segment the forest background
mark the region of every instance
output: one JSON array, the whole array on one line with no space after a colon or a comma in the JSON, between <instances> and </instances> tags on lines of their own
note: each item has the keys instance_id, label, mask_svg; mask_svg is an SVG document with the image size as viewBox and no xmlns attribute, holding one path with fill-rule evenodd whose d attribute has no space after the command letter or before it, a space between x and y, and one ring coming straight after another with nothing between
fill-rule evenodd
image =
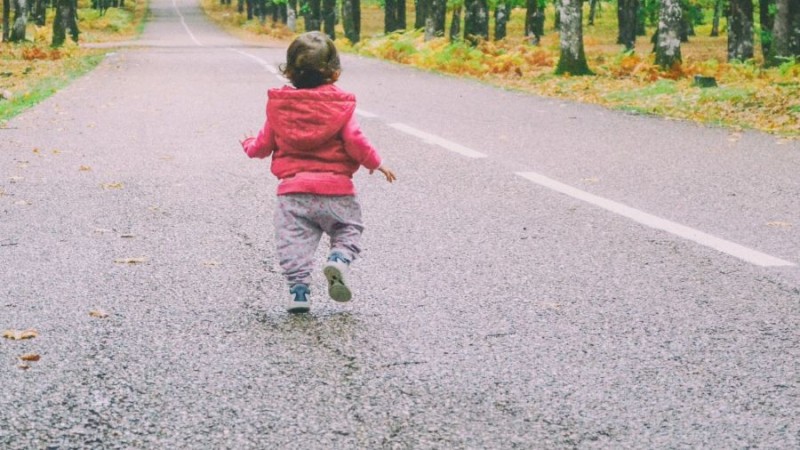
<instances>
[{"instance_id":1,"label":"forest background","mask_svg":"<svg viewBox=\"0 0 800 450\"><path fill-rule=\"evenodd\" d=\"M789 21L792 40L788 54L770 56L771 28L782 11L775 0L749 1L749 11L750 54L739 22L735 17L738 0L649 0L637 1L515 0L511 2L476 0L419 0L407 3L396 0L276 0L201 0L208 16L247 40L290 40L296 33L319 28L333 37L340 49L435 71L476 78L502 87L607 106L639 114L650 114L730 127L735 130L754 128L788 138L800 138L800 66L797 55L800 45L800 23ZM23 42L11 43L4 30L5 45L0 46L0 121L36 101L35 86L43 62L80 61L79 68L54 76L63 81L97 63L98 51L81 48L70 41L54 46L52 29L35 25ZM81 42L129 39L140 25L146 8L141 0L98 8L98 0L53 0L75 2ZM585 76L576 76L578 71L558 70L565 53L565 37L575 40L576 22L580 51L586 67ZM657 63L659 41L675 41L670 33L679 38L678 60ZM743 60L731 57L731 28L740 41L743 34L745 52ZM664 26L677 4L680 17L672 31ZM626 37L620 23L635 21L635 36ZM786 0L800 11L800 0ZM634 4L636 15L623 15ZM576 43L567 41L567 51ZM11 61L17 68L7 70Z\"/></svg>"}]
</instances>

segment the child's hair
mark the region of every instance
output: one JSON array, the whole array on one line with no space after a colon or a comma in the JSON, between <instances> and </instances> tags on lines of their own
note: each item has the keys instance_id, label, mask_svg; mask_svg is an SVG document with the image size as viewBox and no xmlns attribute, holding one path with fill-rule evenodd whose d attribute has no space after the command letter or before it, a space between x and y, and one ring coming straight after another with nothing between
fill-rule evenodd
<instances>
[{"instance_id":1,"label":"child's hair","mask_svg":"<svg viewBox=\"0 0 800 450\"><path fill-rule=\"evenodd\" d=\"M301 89L313 88L321 85L335 82L341 69L338 54L333 41L324 33L317 31L312 31L298 36L290 45L287 51L287 63L281 67L282 72L296 88Z\"/></svg>"}]
</instances>

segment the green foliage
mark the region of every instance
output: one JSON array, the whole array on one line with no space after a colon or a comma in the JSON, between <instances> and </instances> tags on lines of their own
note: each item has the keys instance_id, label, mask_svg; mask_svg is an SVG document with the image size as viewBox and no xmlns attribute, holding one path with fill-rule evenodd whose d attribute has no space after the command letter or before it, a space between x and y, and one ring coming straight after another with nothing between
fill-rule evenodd
<instances>
[{"instance_id":1,"label":"green foliage","mask_svg":"<svg viewBox=\"0 0 800 450\"><path fill-rule=\"evenodd\" d=\"M678 87L675 81L671 80L659 80L648 86L638 89L634 89L622 92L613 92L605 96L608 100L616 102L636 103L636 101L643 98L661 96L674 94L678 92Z\"/></svg>"}]
</instances>

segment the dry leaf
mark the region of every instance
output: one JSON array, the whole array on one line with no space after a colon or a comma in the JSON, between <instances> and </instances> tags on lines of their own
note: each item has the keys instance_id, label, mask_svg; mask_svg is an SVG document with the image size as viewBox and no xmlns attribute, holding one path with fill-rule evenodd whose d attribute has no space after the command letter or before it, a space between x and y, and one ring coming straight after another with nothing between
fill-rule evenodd
<instances>
[{"instance_id":1,"label":"dry leaf","mask_svg":"<svg viewBox=\"0 0 800 450\"><path fill-rule=\"evenodd\" d=\"M82 165L79 167L79 171L90 171L93 169L90 166Z\"/></svg>"},{"instance_id":2,"label":"dry leaf","mask_svg":"<svg viewBox=\"0 0 800 450\"><path fill-rule=\"evenodd\" d=\"M207 261L204 261L203 264L204 266L209 267L215 267L221 265L219 262L211 260Z\"/></svg>"},{"instance_id":3,"label":"dry leaf","mask_svg":"<svg viewBox=\"0 0 800 450\"><path fill-rule=\"evenodd\" d=\"M17 367L22 370L25 370L30 369L30 365L26 364L22 363L24 364L19 364Z\"/></svg>"},{"instance_id":4,"label":"dry leaf","mask_svg":"<svg viewBox=\"0 0 800 450\"><path fill-rule=\"evenodd\" d=\"M21 205L23 206L27 205L31 205L31 203L25 200L19 200L14 203L16 205Z\"/></svg>"},{"instance_id":5,"label":"dry leaf","mask_svg":"<svg viewBox=\"0 0 800 450\"><path fill-rule=\"evenodd\" d=\"M120 237L122 238L131 239L129 238L133 238L136 236L133 234L121 234Z\"/></svg>"},{"instance_id":6,"label":"dry leaf","mask_svg":"<svg viewBox=\"0 0 800 450\"><path fill-rule=\"evenodd\" d=\"M779 221L772 221L767 223L767 226L775 228L780 228L787 229L792 227L792 224L787 222Z\"/></svg>"},{"instance_id":7,"label":"dry leaf","mask_svg":"<svg viewBox=\"0 0 800 450\"><path fill-rule=\"evenodd\" d=\"M115 263L120 264L131 264L129 265L139 264L147 262L148 259L145 257L139 257L137 258L119 258L114 260Z\"/></svg>"},{"instance_id":8,"label":"dry leaf","mask_svg":"<svg viewBox=\"0 0 800 450\"><path fill-rule=\"evenodd\" d=\"M120 189L124 188L124 184L120 182L113 182L109 183L105 183L101 185L102 188L108 190L116 189Z\"/></svg>"},{"instance_id":9,"label":"dry leaf","mask_svg":"<svg viewBox=\"0 0 800 450\"><path fill-rule=\"evenodd\" d=\"M90 317L99 318L107 318L109 314L102 310L93 310L89 312Z\"/></svg>"},{"instance_id":10,"label":"dry leaf","mask_svg":"<svg viewBox=\"0 0 800 450\"><path fill-rule=\"evenodd\" d=\"M29 353L23 355L19 357L20 360L30 362L35 362L40 360L40 355L38 354L33 353Z\"/></svg>"},{"instance_id":11,"label":"dry leaf","mask_svg":"<svg viewBox=\"0 0 800 450\"><path fill-rule=\"evenodd\" d=\"M38 148L34 148L32 151L32 153L37 154L37 155L40 154L40 150Z\"/></svg>"},{"instance_id":12,"label":"dry leaf","mask_svg":"<svg viewBox=\"0 0 800 450\"><path fill-rule=\"evenodd\" d=\"M30 339L34 338L38 336L38 332L34 329L28 329L23 331L17 330L7 330L3 332L3 338L14 340L19 340Z\"/></svg>"}]
</instances>

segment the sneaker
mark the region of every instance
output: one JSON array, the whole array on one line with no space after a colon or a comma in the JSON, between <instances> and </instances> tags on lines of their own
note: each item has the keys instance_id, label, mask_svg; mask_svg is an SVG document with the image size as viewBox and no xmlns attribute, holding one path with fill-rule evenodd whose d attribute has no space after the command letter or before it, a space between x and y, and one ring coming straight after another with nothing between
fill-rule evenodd
<instances>
[{"instance_id":1,"label":"sneaker","mask_svg":"<svg viewBox=\"0 0 800 450\"><path fill-rule=\"evenodd\" d=\"M350 290L346 285L345 280L345 275L349 266L350 261L345 258L340 252L332 252L329 257L323 269L324 274L328 281L329 295L333 300L340 302L347 302L352 298L352 294Z\"/></svg>"},{"instance_id":2,"label":"sneaker","mask_svg":"<svg viewBox=\"0 0 800 450\"><path fill-rule=\"evenodd\" d=\"M290 288L291 297L287 305L287 311L290 313L307 313L310 309L310 292L309 287L305 284L296 284Z\"/></svg>"}]
</instances>

